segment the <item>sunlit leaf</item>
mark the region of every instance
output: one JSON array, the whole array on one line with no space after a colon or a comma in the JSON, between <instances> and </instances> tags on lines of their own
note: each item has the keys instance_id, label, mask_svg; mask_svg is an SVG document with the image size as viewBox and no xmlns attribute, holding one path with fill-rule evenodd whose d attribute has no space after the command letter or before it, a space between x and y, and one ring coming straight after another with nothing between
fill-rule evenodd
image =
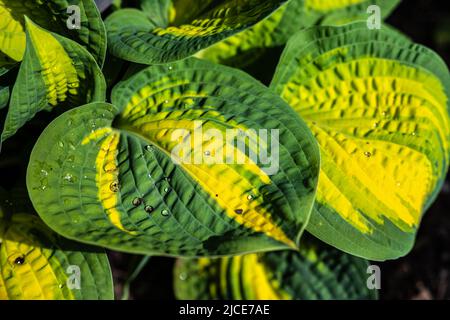
<instances>
[{"instance_id":1,"label":"sunlit leaf","mask_svg":"<svg viewBox=\"0 0 450 320\"><path fill-rule=\"evenodd\" d=\"M109 48L114 55L123 59L144 64L165 63L185 58L219 41L248 28L268 16L285 2L285 0L226 0L216 1L208 0L204 1L184 0L160 0L156 1L144 1L143 6L144 12L136 9L122 9L109 16L105 23L108 31Z\"/></svg>"},{"instance_id":2,"label":"sunlit leaf","mask_svg":"<svg viewBox=\"0 0 450 320\"><path fill-rule=\"evenodd\" d=\"M50 31L58 33L74 40L86 47L93 55L101 66L104 60L106 49L106 39L105 28L97 8L93 0L0 0L0 51L7 55L15 61L21 61L25 52L26 43L25 24L25 15L34 21L40 26ZM80 28L68 28L68 24L71 25L74 12L72 6L77 6L80 10Z\"/></svg>"},{"instance_id":3,"label":"sunlit leaf","mask_svg":"<svg viewBox=\"0 0 450 320\"><path fill-rule=\"evenodd\" d=\"M174 270L174 285L175 293L178 299L201 300L219 299L228 300L288 300L373 299L377 297L376 291L367 289L367 275L368 264L365 260L348 255L315 240L302 238L300 252L292 251L282 251L212 259L205 258L197 259L179 259Z\"/></svg>"},{"instance_id":4,"label":"sunlit leaf","mask_svg":"<svg viewBox=\"0 0 450 320\"><path fill-rule=\"evenodd\" d=\"M33 150L27 176L27 185L34 205L43 220L54 230L69 238L128 252L185 256L210 255L222 255L294 247L307 221L314 200L319 164L317 145L306 126L282 100L265 87L243 72L196 59L188 59L169 65L154 66L143 70L113 90L112 101L116 106L103 103L90 104L67 112L52 123L43 133ZM193 143L185 153L178 153L181 140ZM268 157L266 163L250 155L257 149ZM224 136L228 128L242 144L238 144ZM204 134L203 139L196 140L192 137L201 129ZM276 145L276 131L279 135L278 153ZM41 177L41 171L47 172L49 176ZM269 136L265 141L262 131Z\"/></svg>"},{"instance_id":5,"label":"sunlit leaf","mask_svg":"<svg viewBox=\"0 0 450 320\"><path fill-rule=\"evenodd\" d=\"M337 0L332 1L312 0L292 0L281 7L272 15L248 29L215 44L197 53L197 57L204 58L214 62L237 67L245 67L254 62L263 55L268 48L272 48L284 45L294 33L308 27L315 25L337 25L359 20L367 20L370 16L371 11L368 13L369 6L376 5L380 8L381 18L386 18L401 0L362 0L358 1L352 0L341 1Z\"/></svg>"},{"instance_id":6,"label":"sunlit leaf","mask_svg":"<svg viewBox=\"0 0 450 320\"><path fill-rule=\"evenodd\" d=\"M43 224L38 217L28 214L20 214L8 215L10 203L1 202L0 207L0 300L50 300L113 299L113 292L111 272L106 255L101 249L95 249L66 240L56 234Z\"/></svg>"},{"instance_id":7,"label":"sunlit leaf","mask_svg":"<svg viewBox=\"0 0 450 320\"><path fill-rule=\"evenodd\" d=\"M380 18L386 18L394 10L401 1L402 0L321 0L304 0L304 7L305 5L304 15L305 19L312 21L316 24L332 26L330 25L342 25L359 20L367 21L370 16L374 14L374 10L369 10L369 7L373 8L373 6L379 7Z\"/></svg>"},{"instance_id":8,"label":"sunlit leaf","mask_svg":"<svg viewBox=\"0 0 450 320\"><path fill-rule=\"evenodd\" d=\"M392 259L406 254L412 246L423 212L430 206L442 184L449 165L449 126L448 97L450 93L450 76L445 63L431 50L414 44L394 31L384 28L380 30L368 30L365 23L358 23L340 27L318 27L296 34L289 42L281 58L272 86L308 124L320 145L321 153L321 169L316 204L307 230L324 241L348 252L374 260Z\"/></svg>"},{"instance_id":9,"label":"sunlit leaf","mask_svg":"<svg viewBox=\"0 0 450 320\"><path fill-rule=\"evenodd\" d=\"M100 69L90 53L76 42L49 32L39 27L27 19L27 49L12 92L10 105L1 139L3 141L15 134L19 128L41 111L73 107L95 101L105 101L106 84Z\"/></svg>"}]
</instances>

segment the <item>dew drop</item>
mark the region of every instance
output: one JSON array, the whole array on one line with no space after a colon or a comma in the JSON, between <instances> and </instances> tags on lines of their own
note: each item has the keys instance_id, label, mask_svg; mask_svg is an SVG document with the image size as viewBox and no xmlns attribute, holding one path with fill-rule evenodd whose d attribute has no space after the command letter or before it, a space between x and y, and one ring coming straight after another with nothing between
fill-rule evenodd
<instances>
[{"instance_id":1,"label":"dew drop","mask_svg":"<svg viewBox=\"0 0 450 320\"><path fill-rule=\"evenodd\" d=\"M235 213L240 215L241 213L242 215L243 211L242 209L237 209L236 208Z\"/></svg>"},{"instance_id":2,"label":"dew drop","mask_svg":"<svg viewBox=\"0 0 450 320\"><path fill-rule=\"evenodd\" d=\"M169 216L169 211L167 209L163 209L165 210L162 210L161 214L163 215L161 216L166 216L164 217Z\"/></svg>"},{"instance_id":3,"label":"dew drop","mask_svg":"<svg viewBox=\"0 0 450 320\"><path fill-rule=\"evenodd\" d=\"M42 174L40 175L44 177L48 176L48 172L45 170L43 169L39 172Z\"/></svg>"},{"instance_id":4,"label":"dew drop","mask_svg":"<svg viewBox=\"0 0 450 320\"><path fill-rule=\"evenodd\" d=\"M61 289L65 286L63 284L59 284L58 288L59 287Z\"/></svg>"},{"instance_id":5,"label":"dew drop","mask_svg":"<svg viewBox=\"0 0 450 320\"><path fill-rule=\"evenodd\" d=\"M169 100L165 100L164 103L167 104L169 103Z\"/></svg>"},{"instance_id":6,"label":"dew drop","mask_svg":"<svg viewBox=\"0 0 450 320\"><path fill-rule=\"evenodd\" d=\"M373 128L377 128L379 125L378 121L377 123L376 121L373 125Z\"/></svg>"},{"instance_id":7,"label":"dew drop","mask_svg":"<svg viewBox=\"0 0 450 320\"><path fill-rule=\"evenodd\" d=\"M144 209L147 213L151 213L155 210L154 209L152 206L148 205L147 204L144 208Z\"/></svg>"},{"instance_id":8,"label":"dew drop","mask_svg":"<svg viewBox=\"0 0 450 320\"><path fill-rule=\"evenodd\" d=\"M71 126L73 122L72 121L70 118L67 122L67 125L70 126Z\"/></svg>"},{"instance_id":9,"label":"dew drop","mask_svg":"<svg viewBox=\"0 0 450 320\"><path fill-rule=\"evenodd\" d=\"M164 190L165 193L169 192L169 188L167 187L165 187Z\"/></svg>"},{"instance_id":10,"label":"dew drop","mask_svg":"<svg viewBox=\"0 0 450 320\"><path fill-rule=\"evenodd\" d=\"M372 153L367 151L363 153L365 154L364 155L369 158L370 157L372 156Z\"/></svg>"},{"instance_id":11,"label":"dew drop","mask_svg":"<svg viewBox=\"0 0 450 320\"><path fill-rule=\"evenodd\" d=\"M416 136L416 132L412 132L412 136Z\"/></svg>"},{"instance_id":12,"label":"dew drop","mask_svg":"<svg viewBox=\"0 0 450 320\"><path fill-rule=\"evenodd\" d=\"M251 201L252 200L254 199L254 196L250 194L247 196L247 200Z\"/></svg>"},{"instance_id":13,"label":"dew drop","mask_svg":"<svg viewBox=\"0 0 450 320\"><path fill-rule=\"evenodd\" d=\"M40 189L43 191L47 188L48 182L46 178L42 179L41 182Z\"/></svg>"},{"instance_id":14,"label":"dew drop","mask_svg":"<svg viewBox=\"0 0 450 320\"><path fill-rule=\"evenodd\" d=\"M69 182L72 182L73 181L73 177L72 174L68 173L62 178L65 180Z\"/></svg>"},{"instance_id":15,"label":"dew drop","mask_svg":"<svg viewBox=\"0 0 450 320\"><path fill-rule=\"evenodd\" d=\"M179 274L179 278L181 281L185 281L187 278L187 273L183 272Z\"/></svg>"},{"instance_id":16,"label":"dew drop","mask_svg":"<svg viewBox=\"0 0 450 320\"><path fill-rule=\"evenodd\" d=\"M120 189L120 185L118 181L113 181L110 185L110 190L113 192L118 192Z\"/></svg>"},{"instance_id":17,"label":"dew drop","mask_svg":"<svg viewBox=\"0 0 450 320\"><path fill-rule=\"evenodd\" d=\"M210 156L211 154L211 152L207 150L207 151L204 152L205 157L206 156Z\"/></svg>"},{"instance_id":18,"label":"dew drop","mask_svg":"<svg viewBox=\"0 0 450 320\"><path fill-rule=\"evenodd\" d=\"M136 198L134 198L132 202L133 206L138 207L136 206L140 206L143 202L143 199L138 197Z\"/></svg>"},{"instance_id":19,"label":"dew drop","mask_svg":"<svg viewBox=\"0 0 450 320\"><path fill-rule=\"evenodd\" d=\"M64 143L61 141L59 141L58 144L59 147L63 148L64 147Z\"/></svg>"},{"instance_id":20,"label":"dew drop","mask_svg":"<svg viewBox=\"0 0 450 320\"><path fill-rule=\"evenodd\" d=\"M17 257L14 261L14 264L19 265L23 265L25 262L25 257L23 256L19 256L21 257Z\"/></svg>"},{"instance_id":21,"label":"dew drop","mask_svg":"<svg viewBox=\"0 0 450 320\"><path fill-rule=\"evenodd\" d=\"M168 66L168 70L171 71L173 70L173 66Z\"/></svg>"},{"instance_id":22,"label":"dew drop","mask_svg":"<svg viewBox=\"0 0 450 320\"><path fill-rule=\"evenodd\" d=\"M148 151L152 151L153 150L153 146L151 145L147 145L146 147L145 145L145 150Z\"/></svg>"},{"instance_id":23,"label":"dew drop","mask_svg":"<svg viewBox=\"0 0 450 320\"><path fill-rule=\"evenodd\" d=\"M117 170L117 166L113 163L111 162L109 162L105 164L103 168L105 172L109 173L113 172Z\"/></svg>"}]
</instances>

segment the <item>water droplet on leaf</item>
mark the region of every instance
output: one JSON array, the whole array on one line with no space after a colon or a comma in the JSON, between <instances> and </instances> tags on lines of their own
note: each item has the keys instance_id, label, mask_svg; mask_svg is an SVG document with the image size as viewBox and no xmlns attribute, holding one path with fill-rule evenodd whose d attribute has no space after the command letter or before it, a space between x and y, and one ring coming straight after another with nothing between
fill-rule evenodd
<instances>
[{"instance_id":1,"label":"water droplet on leaf","mask_svg":"<svg viewBox=\"0 0 450 320\"><path fill-rule=\"evenodd\" d=\"M25 262L25 257L23 256L19 256L21 257L17 257L14 261L14 264L19 265L23 265Z\"/></svg>"},{"instance_id":2,"label":"water droplet on leaf","mask_svg":"<svg viewBox=\"0 0 450 320\"><path fill-rule=\"evenodd\" d=\"M242 215L243 211L242 209L237 209L236 208L235 213L240 215L241 213Z\"/></svg>"},{"instance_id":3,"label":"water droplet on leaf","mask_svg":"<svg viewBox=\"0 0 450 320\"><path fill-rule=\"evenodd\" d=\"M152 151L154 147L151 145L147 145L146 147L145 145L145 150L148 151Z\"/></svg>"},{"instance_id":4,"label":"water droplet on leaf","mask_svg":"<svg viewBox=\"0 0 450 320\"><path fill-rule=\"evenodd\" d=\"M144 208L144 209L147 213L151 213L155 210L154 209L152 206L148 205L147 204Z\"/></svg>"},{"instance_id":5,"label":"water droplet on leaf","mask_svg":"<svg viewBox=\"0 0 450 320\"><path fill-rule=\"evenodd\" d=\"M187 278L187 273L183 272L179 274L179 279L183 281L185 281Z\"/></svg>"},{"instance_id":6,"label":"water droplet on leaf","mask_svg":"<svg viewBox=\"0 0 450 320\"><path fill-rule=\"evenodd\" d=\"M363 153L365 154L364 155L369 158L370 157L372 156L372 153L367 151Z\"/></svg>"},{"instance_id":7,"label":"water droplet on leaf","mask_svg":"<svg viewBox=\"0 0 450 320\"><path fill-rule=\"evenodd\" d=\"M113 172L117 170L117 168L116 164L112 162L109 162L105 164L103 168L105 172L109 173Z\"/></svg>"},{"instance_id":8,"label":"water droplet on leaf","mask_svg":"<svg viewBox=\"0 0 450 320\"><path fill-rule=\"evenodd\" d=\"M118 192L120 189L120 185L118 181L113 181L110 185L110 190L113 192Z\"/></svg>"},{"instance_id":9,"label":"water droplet on leaf","mask_svg":"<svg viewBox=\"0 0 450 320\"><path fill-rule=\"evenodd\" d=\"M143 199L138 197L134 199L133 198L132 204L136 207L141 205L143 201Z\"/></svg>"}]
</instances>

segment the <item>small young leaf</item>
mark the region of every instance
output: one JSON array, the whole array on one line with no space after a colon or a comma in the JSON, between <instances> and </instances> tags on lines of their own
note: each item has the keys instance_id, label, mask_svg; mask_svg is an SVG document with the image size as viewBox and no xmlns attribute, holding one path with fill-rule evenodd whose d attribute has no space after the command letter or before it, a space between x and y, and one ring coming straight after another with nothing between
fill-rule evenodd
<instances>
[{"instance_id":1,"label":"small young leaf","mask_svg":"<svg viewBox=\"0 0 450 320\"><path fill-rule=\"evenodd\" d=\"M248 28L266 17L286 1L282 0L229 0L213 1L175 0L171 2L164 0L145 1L143 5L145 12L134 9L125 9L115 12L105 21L108 33L109 48L114 55L123 59L142 64L154 64L170 62L185 58L219 41Z\"/></svg>"},{"instance_id":2,"label":"small young leaf","mask_svg":"<svg viewBox=\"0 0 450 320\"><path fill-rule=\"evenodd\" d=\"M317 145L307 127L282 100L265 87L243 72L196 59L187 59L170 65L152 66L136 74L113 90L112 100L118 107L103 103L90 104L67 112L50 124L39 139L32 153L27 175L27 185L34 205L40 215L51 228L69 238L128 252L179 256L222 255L294 247L307 222L314 198L318 172L320 166ZM234 140L226 139L227 129L243 134L245 145L233 148ZM271 143L260 135L258 146L248 141L248 135L256 142L249 129L272 136ZM184 135L183 142L195 140L184 154L175 151L180 145L180 134ZM210 163L211 158L219 156L222 149L227 161L222 157L215 163ZM204 133L200 145L194 136L200 129ZM41 169L49 173L44 182L40 175ZM248 155L260 149L258 160ZM260 157L267 152L268 163L263 164ZM279 133L279 143L274 135L275 131ZM270 166L275 171L267 173Z\"/></svg>"},{"instance_id":3,"label":"small young leaf","mask_svg":"<svg viewBox=\"0 0 450 320\"><path fill-rule=\"evenodd\" d=\"M203 258L199 259L179 259L174 270L174 287L177 298L185 300L208 300L212 299L229 300L314 300L375 299L377 295L376 291L367 289L367 261L349 255L315 240L302 238L299 252L293 251L283 251L254 254L216 259Z\"/></svg>"},{"instance_id":4,"label":"small young leaf","mask_svg":"<svg viewBox=\"0 0 450 320\"><path fill-rule=\"evenodd\" d=\"M50 0L46 1L38 0L0 0L0 14L2 21L0 28L0 51L7 55L16 61L22 61L26 46L25 21L25 15L47 30L61 34L76 41L87 48L95 58L99 65L102 66L105 57L106 49L106 35L105 28L97 8L93 0ZM72 20L74 14L79 13L72 10L73 6L79 7L80 19L80 26L68 27Z\"/></svg>"},{"instance_id":5,"label":"small young leaf","mask_svg":"<svg viewBox=\"0 0 450 320\"><path fill-rule=\"evenodd\" d=\"M431 50L415 44L390 29L368 30L365 23L357 23L339 27L320 27L297 33L289 42L281 58L272 86L308 124L320 145L322 162L316 204L307 230L322 240L347 252L373 260L393 259L408 253L412 246L423 212L431 204L441 187L449 165L449 148L450 126L448 103L450 92L450 75L444 62Z\"/></svg>"},{"instance_id":6,"label":"small young leaf","mask_svg":"<svg viewBox=\"0 0 450 320\"><path fill-rule=\"evenodd\" d=\"M27 47L24 58L21 64L18 76L12 92L10 105L1 139L3 141L15 134L25 123L34 117L36 113L45 110L49 111L55 108L67 108L81 105L91 102L105 100L106 84L102 73L91 54L78 43L47 31L39 27L27 19L26 23L27 29Z\"/></svg>"}]
</instances>

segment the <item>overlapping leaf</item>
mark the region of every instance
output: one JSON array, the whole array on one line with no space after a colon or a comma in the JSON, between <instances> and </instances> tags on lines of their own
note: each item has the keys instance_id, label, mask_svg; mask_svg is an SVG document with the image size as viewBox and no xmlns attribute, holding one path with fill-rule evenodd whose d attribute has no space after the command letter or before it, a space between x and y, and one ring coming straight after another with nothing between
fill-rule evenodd
<instances>
[{"instance_id":1,"label":"overlapping leaf","mask_svg":"<svg viewBox=\"0 0 450 320\"><path fill-rule=\"evenodd\" d=\"M112 100L117 107L103 103L90 104L67 112L52 123L44 132L33 150L27 175L27 186L34 205L40 215L51 228L67 237L119 250L139 253L184 256L233 254L293 247L305 226L313 203L319 167L318 148L308 128L282 100L265 87L243 72L196 59L188 59L173 64L149 67L121 84L113 90ZM203 139L194 138L200 129L203 133ZM276 151L276 131L279 135L279 147ZM252 151L264 157L253 158ZM223 139L229 128L232 134ZM264 140L264 131L269 138Z\"/></svg>"},{"instance_id":2,"label":"overlapping leaf","mask_svg":"<svg viewBox=\"0 0 450 320\"><path fill-rule=\"evenodd\" d=\"M377 6L380 10L381 18L387 17L397 6L401 0L321 0L304 0L304 19L313 23L323 25L332 26L342 25L359 20L367 21L370 15L374 13L372 10L368 10L370 6Z\"/></svg>"},{"instance_id":3,"label":"overlapping leaf","mask_svg":"<svg viewBox=\"0 0 450 320\"><path fill-rule=\"evenodd\" d=\"M318 27L296 34L289 42L279 64L272 86L308 124L320 145L322 162L316 204L307 230L324 241L348 252L374 260L390 259L406 254L412 246L423 212L430 205L441 186L449 165L449 124L448 99L450 92L450 76L445 63L431 50L415 44L396 33L387 29L369 31L364 22L340 27Z\"/></svg>"},{"instance_id":4,"label":"overlapping leaf","mask_svg":"<svg viewBox=\"0 0 450 320\"><path fill-rule=\"evenodd\" d=\"M368 289L366 284L368 263L364 260L348 255L315 240L302 238L300 252L292 251L287 251L253 254L215 259L202 258L198 259L179 259L174 270L174 277L175 293L178 299L201 300L211 299L238 300L287 300L372 299L376 298L376 292Z\"/></svg>"},{"instance_id":5,"label":"overlapping leaf","mask_svg":"<svg viewBox=\"0 0 450 320\"><path fill-rule=\"evenodd\" d=\"M257 23L269 15L283 4L286 0L228 0L214 1L210 0L204 1L182 0L160 0L156 1L144 1L143 7L144 11L133 9L123 9L112 14L106 21L108 33L109 48L114 55L123 59L144 64L166 63L185 58L217 42L241 31Z\"/></svg>"},{"instance_id":6,"label":"overlapping leaf","mask_svg":"<svg viewBox=\"0 0 450 320\"><path fill-rule=\"evenodd\" d=\"M105 81L100 69L91 54L76 42L49 32L37 26L27 19L27 48L11 96L11 100L1 139L3 141L15 134L19 128L41 111L73 107L96 101L104 101L106 88Z\"/></svg>"},{"instance_id":7,"label":"overlapping leaf","mask_svg":"<svg viewBox=\"0 0 450 320\"><path fill-rule=\"evenodd\" d=\"M26 45L25 22L25 16L27 16L32 20L45 29L58 33L74 40L86 47L92 54L101 67L105 58L106 46L106 37L105 28L97 8L93 0L50 0L46 1L36 0L0 0L0 51L16 61L21 61L25 52ZM71 24L74 12L69 6L77 6L80 10L80 28L68 28L68 23Z\"/></svg>"},{"instance_id":8,"label":"overlapping leaf","mask_svg":"<svg viewBox=\"0 0 450 320\"><path fill-rule=\"evenodd\" d=\"M252 63L263 55L266 49L284 45L293 34L302 29L315 25L337 25L359 20L367 20L369 16L367 10L370 5L376 5L380 8L381 18L387 17L390 13L401 0L383 0L337 1L292 0L281 7L272 15L248 29L219 42L199 52L196 57L204 58L214 62L239 67L244 67Z\"/></svg>"},{"instance_id":9,"label":"overlapping leaf","mask_svg":"<svg viewBox=\"0 0 450 320\"><path fill-rule=\"evenodd\" d=\"M96 299L113 299L112 277L106 254L100 250L87 247L61 238L49 229L35 216L28 214L15 214L11 217L7 215L8 208L0 206L0 300L33 300L40 299L51 300Z\"/></svg>"}]
</instances>

